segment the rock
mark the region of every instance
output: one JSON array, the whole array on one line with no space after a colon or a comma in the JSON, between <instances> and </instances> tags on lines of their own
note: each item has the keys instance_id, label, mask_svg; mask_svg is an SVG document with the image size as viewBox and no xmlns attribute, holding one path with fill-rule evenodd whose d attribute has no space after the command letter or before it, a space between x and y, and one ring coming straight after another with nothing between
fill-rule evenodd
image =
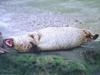
<instances>
[{"instance_id":1,"label":"rock","mask_svg":"<svg viewBox=\"0 0 100 75\"><path fill-rule=\"evenodd\" d=\"M94 64L96 64L100 62L100 53L95 51L96 50L88 50L84 52L83 53L84 59L85 59L87 63Z\"/></svg>"},{"instance_id":2,"label":"rock","mask_svg":"<svg viewBox=\"0 0 100 75\"><path fill-rule=\"evenodd\" d=\"M4 44L3 46L3 37L1 31L0 34L0 54L4 54L4 53L8 52L8 50L3 48Z\"/></svg>"}]
</instances>

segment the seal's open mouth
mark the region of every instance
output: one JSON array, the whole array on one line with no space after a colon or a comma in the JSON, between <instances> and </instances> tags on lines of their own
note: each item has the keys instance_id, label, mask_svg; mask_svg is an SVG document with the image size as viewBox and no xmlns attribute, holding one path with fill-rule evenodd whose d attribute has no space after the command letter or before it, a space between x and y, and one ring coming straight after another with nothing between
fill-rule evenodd
<instances>
[{"instance_id":1,"label":"seal's open mouth","mask_svg":"<svg viewBox=\"0 0 100 75\"><path fill-rule=\"evenodd\" d=\"M5 39L3 40L4 44L8 46L9 47L13 47L14 45L13 39L11 38L7 38L9 39Z\"/></svg>"}]
</instances>

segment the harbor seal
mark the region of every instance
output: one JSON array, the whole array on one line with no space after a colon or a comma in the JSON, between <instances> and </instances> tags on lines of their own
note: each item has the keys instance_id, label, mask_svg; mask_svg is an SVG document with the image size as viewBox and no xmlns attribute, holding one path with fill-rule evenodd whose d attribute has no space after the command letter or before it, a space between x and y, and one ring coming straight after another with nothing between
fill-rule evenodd
<instances>
[{"instance_id":1,"label":"harbor seal","mask_svg":"<svg viewBox=\"0 0 100 75\"><path fill-rule=\"evenodd\" d=\"M47 51L45 50L49 51L54 50L64 49L68 50L67 49L76 47L80 46L80 45L91 41L97 39L99 35L98 34L94 34L90 31L86 29L82 29L74 27L49 27L35 31L27 33L23 35L15 36L10 37L6 39L4 39L4 44L11 48L13 48L17 50L19 52L28 52L32 49L33 49L34 52L35 50L36 49L39 49L41 51ZM35 49L34 49L32 48L35 48Z\"/></svg>"}]
</instances>

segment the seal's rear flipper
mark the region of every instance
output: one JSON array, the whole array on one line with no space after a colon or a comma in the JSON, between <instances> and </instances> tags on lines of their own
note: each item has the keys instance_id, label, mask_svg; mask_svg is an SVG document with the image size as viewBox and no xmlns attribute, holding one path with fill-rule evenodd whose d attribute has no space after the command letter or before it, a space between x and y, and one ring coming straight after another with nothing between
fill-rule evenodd
<instances>
[{"instance_id":1,"label":"seal's rear flipper","mask_svg":"<svg viewBox=\"0 0 100 75\"><path fill-rule=\"evenodd\" d=\"M93 37L93 40L96 40L99 36L99 34L95 34Z\"/></svg>"}]
</instances>

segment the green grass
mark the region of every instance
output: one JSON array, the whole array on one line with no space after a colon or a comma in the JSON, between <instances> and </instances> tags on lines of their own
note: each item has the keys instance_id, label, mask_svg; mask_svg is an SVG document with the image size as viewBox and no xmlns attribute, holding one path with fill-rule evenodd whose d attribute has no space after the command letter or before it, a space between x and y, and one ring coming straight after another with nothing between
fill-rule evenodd
<instances>
[{"instance_id":1,"label":"green grass","mask_svg":"<svg viewBox=\"0 0 100 75\"><path fill-rule=\"evenodd\" d=\"M42 56L44 55L28 54L6 54L4 55L0 55L0 75L3 74L3 75L6 74L11 75L11 74L15 75L13 74L18 75L84 75L86 74L86 70L87 70L84 65L78 62L75 62L71 60L66 60L62 57L60 56L50 55L46 55Z\"/></svg>"},{"instance_id":2,"label":"green grass","mask_svg":"<svg viewBox=\"0 0 100 75\"><path fill-rule=\"evenodd\" d=\"M43 55L39 54L25 53L26 54L22 53L14 53L4 54L0 55L0 75L6 75L4 74L11 75L95 75L98 71L99 73L100 65L100 52L96 51L98 52L91 50L85 50L87 51L83 51L82 55L83 57L84 58L79 60L84 60L85 62L76 61L67 59L64 59L66 58L59 55L47 55L41 54Z\"/></svg>"}]
</instances>

